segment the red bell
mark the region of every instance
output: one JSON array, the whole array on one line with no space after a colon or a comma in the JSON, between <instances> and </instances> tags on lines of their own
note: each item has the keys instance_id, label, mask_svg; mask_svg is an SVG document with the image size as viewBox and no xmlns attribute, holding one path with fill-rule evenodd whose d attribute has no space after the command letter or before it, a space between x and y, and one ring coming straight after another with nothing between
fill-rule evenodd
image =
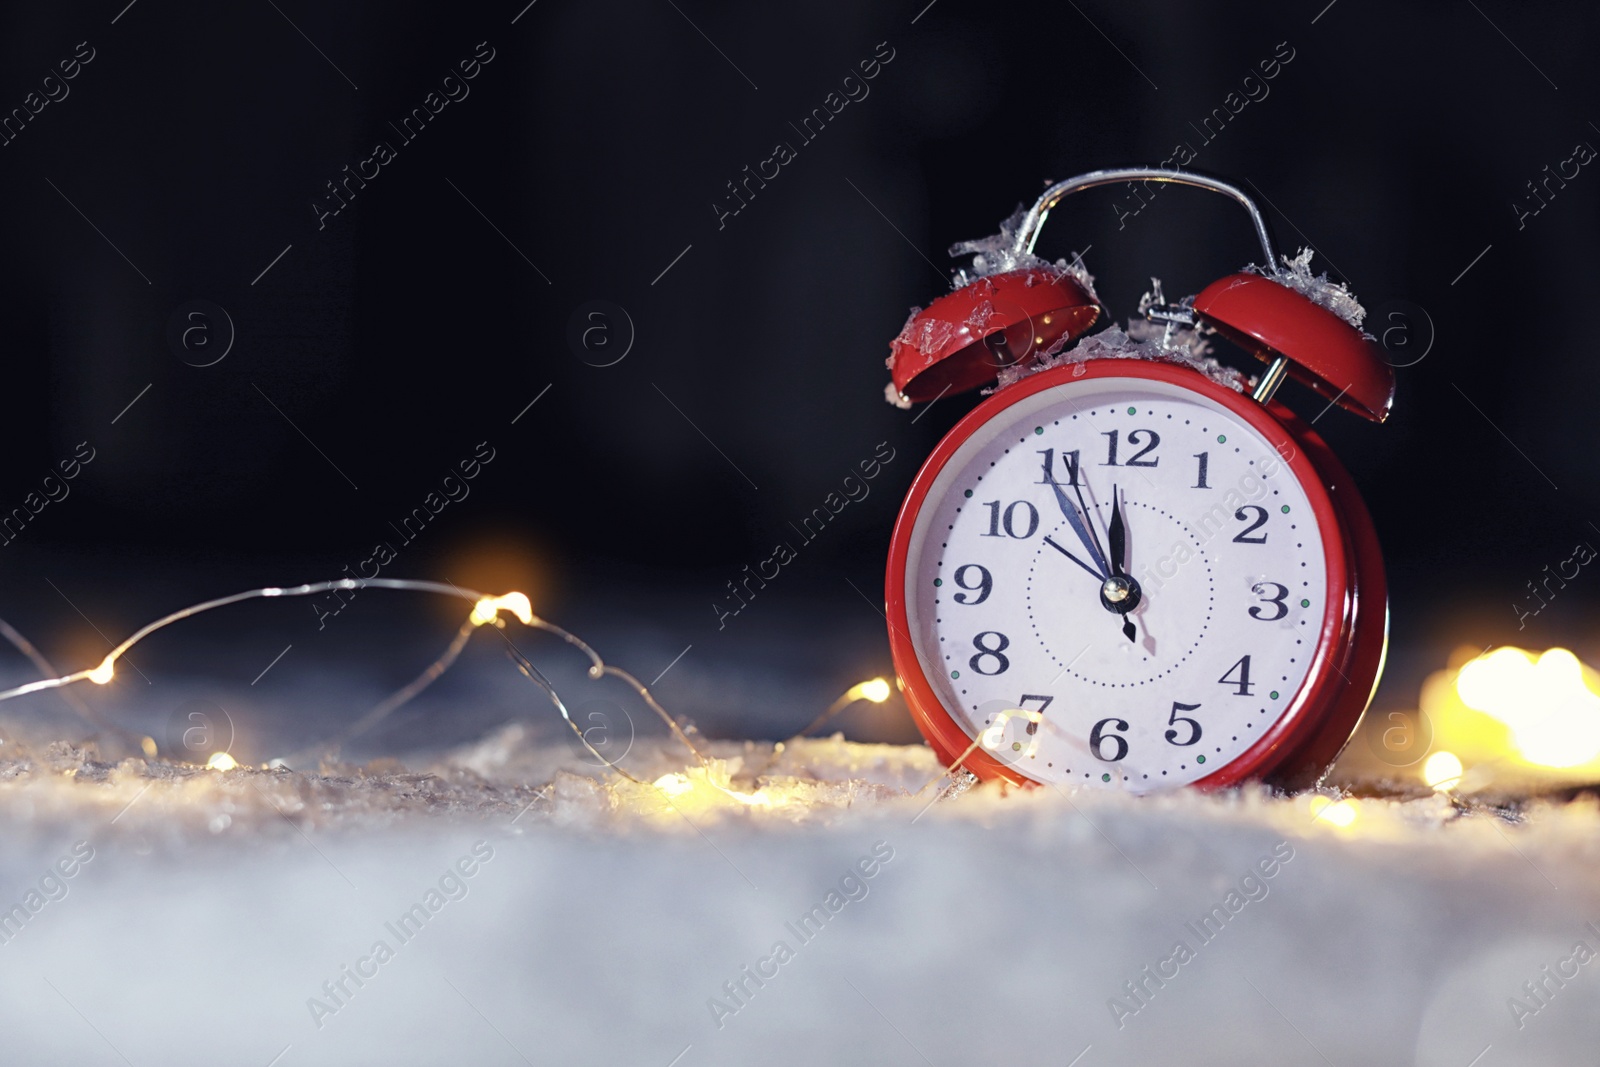
<instances>
[{"instance_id":1,"label":"red bell","mask_svg":"<svg viewBox=\"0 0 1600 1067\"><path fill-rule=\"evenodd\" d=\"M1196 296L1193 306L1194 313L1230 340L1265 360L1286 359L1288 375L1341 407L1376 422L1383 422L1391 410L1396 380L1392 366L1382 358L1376 343L1341 317L1281 282L1253 273L1235 273L1212 283Z\"/></svg>"},{"instance_id":2,"label":"red bell","mask_svg":"<svg viewBox=\"0 0 1600 1067\"><path fill-rule=\"evenodd\" d=\"M973 389L995 381L1001 369L1018 364L1045 351L1064 338L1069 341L1087 331L1103 313L1095 298L1068 271L1041 265L983 277L913 313L892 343L888 363L895 388L911 401L929 401L949 392Z\"/></svg>"}]
</instances>

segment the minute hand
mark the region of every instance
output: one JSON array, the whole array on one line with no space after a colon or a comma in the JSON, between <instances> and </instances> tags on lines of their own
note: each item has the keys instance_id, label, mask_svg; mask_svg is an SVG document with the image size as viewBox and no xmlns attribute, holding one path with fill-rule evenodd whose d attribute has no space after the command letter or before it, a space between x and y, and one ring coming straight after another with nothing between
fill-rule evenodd
<instances>
[{"instance_id":1,"label":"minute hand","mask_svg":"<svg viewBox=\"0 0 1600 1067\"><path fill-rule=\"evenodd\" d=\"M1059 508L1071 526L1091 558L1099 567L1099 577L1105 580L1109 575L1109 568L1106 560L1099 548L1096 539L1092 538L1084 520L1053 477L1047 475L1047 480L1054 492Z\"/></svg>"}]
</instances>

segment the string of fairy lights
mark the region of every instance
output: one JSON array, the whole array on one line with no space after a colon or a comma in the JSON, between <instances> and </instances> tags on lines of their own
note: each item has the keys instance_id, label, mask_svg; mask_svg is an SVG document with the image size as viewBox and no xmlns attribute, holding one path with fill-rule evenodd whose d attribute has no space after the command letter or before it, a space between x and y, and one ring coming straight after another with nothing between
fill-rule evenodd
<instances>
[{"instance_id":1,"label":"string of fairy lights","mask_svg":"<svg viewBox=\"0 0 1600 1067\"><path fill-rule=\"evenodd\" d=\"M0 619L0 635L20 651L47 677L0 691L0 702L87 682L104 687L115 678L118 661L147 636L196 615L250 600L319 595L327 592L378 589L436 594L468 601L473 606L445 651L412 681L388 697L320 747L339 745L367 731L427 688L455 663L473 634L487 626L505 637L506 652L521 673L540 688L589 754L619 776L639 786L647 784L610 759L588 740L550 679L504 634L507 614L527 628L555 635L590 661L586 673L590 679L615 678L628 685L665 725L675 740L687 750L703 774L712 762L642 682L624 669L604 661L594 648L570 631L534 613L528 596L518 591L494 596L446 582L413 579L357 578L284 586L261 587L197 603L163 616L143 626L112 648L96 666L60 675L29 640L8 623ZM893 692L886 679L876 678L851 687L790 742L820 727L857 701L885 702ZM684 792L685 775L668 775L650 784L670 798ZM239 766L227 752L213 754L207 765L212 770L229 770ZM70 701L76 711L96 726L108 725L75 695ZM147 758L158 754L154 739L147 737L139 739ZM783 751L785 742L775 747L775 756Z\"/></svg>"}]
</instances>

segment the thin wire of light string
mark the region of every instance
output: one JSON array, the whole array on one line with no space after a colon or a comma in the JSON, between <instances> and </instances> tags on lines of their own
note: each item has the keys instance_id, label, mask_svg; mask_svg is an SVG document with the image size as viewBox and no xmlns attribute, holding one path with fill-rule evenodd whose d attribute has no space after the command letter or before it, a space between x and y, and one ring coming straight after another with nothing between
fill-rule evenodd
<instances>
[{"instance_id":1,"label":"thin wire of light string","mask_svg":"<svg viewBox=\"0 0 1600 1067\"><path fill-rule=\"evenodd\" d=\"M170 625L208 611L249 600L309 596L338 590L381 589L433 593L470 601L476 606L463 631L491 622L499 632L504 625L497 615L503 600L449 583L412 579L362 578L327 581L284 587L263 587L197 603L166 615L138 629L111 650L97 667L43 679L0 691L0 702L85 681L109 683L117 660L146 637ZM518 619L528 626L552 634L578 650L591 662L586 672L592 680L611 675L627 683L664 722L672 733L704 767L708 761L679 725L656 700L646 686L625 670L606 664L596 651L577 635L530 612ZM422 690L454 662L465 642L460 632L444 655L407 686L363 716L355 725L365 730ZM590 745L549 680L506 638L518 668L543 689L586 749L608 767L632 781L640 782ZM489 616L480 621L479 610L489 604Z\"/></svg>"}]
</instances>

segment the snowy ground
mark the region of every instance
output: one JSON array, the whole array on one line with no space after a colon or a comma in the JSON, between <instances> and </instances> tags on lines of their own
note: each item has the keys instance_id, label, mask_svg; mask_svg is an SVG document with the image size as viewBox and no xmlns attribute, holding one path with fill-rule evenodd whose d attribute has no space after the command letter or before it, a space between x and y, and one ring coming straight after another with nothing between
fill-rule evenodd
<instances>
[{"instance_id":1,"label":"snowy ground","mask_svg":"<svg viewBox=\"0 0 1600 1067\"><path fill-rule=\"evenodd\" d=\"M1095 793L973 791L928 805L938 770L926 748L806 741L767 767L771 746L714 745L726 793L686 766L681 750L641 741L627 763L644 776L690 771L670 803L512 725L459 750L361 769L208 771L134 759L105 765L74 751L0 747L0 909L20 904L29 918L0 927L0 1025L8 1064L682 1064L823 1063L1270 1064L1569 1065L1593 1060L1600 966L1585 966L1600 924L1600 816L1591 802L1531 806L1514 821L1438 799L1364 800L1351 826L1313 817L1308 798L1185 794L1136 800Z\"/></svg>"}]
</instances>

